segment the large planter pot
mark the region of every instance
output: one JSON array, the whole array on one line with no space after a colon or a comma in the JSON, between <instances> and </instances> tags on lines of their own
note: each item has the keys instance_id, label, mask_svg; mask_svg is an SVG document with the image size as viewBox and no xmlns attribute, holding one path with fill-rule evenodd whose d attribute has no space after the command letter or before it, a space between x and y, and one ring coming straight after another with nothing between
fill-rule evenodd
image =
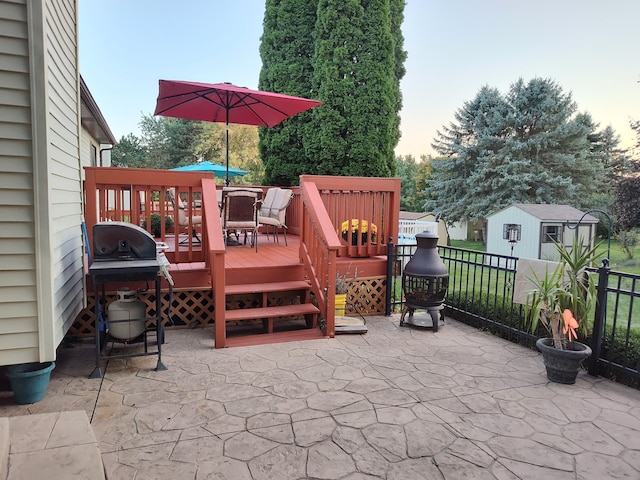
<instances>
[{"instance_id":1,"label":"large planter pot","mask_svg":"<svg viewBox=\"0 0 640 480\"><path fill-rule=\"evenodd\" d=\"M15 399L18 404L30 404L35 403L43 399L46 393L51 373L55 366L55 362L46 362L44 363L30 363L15 365L8 367L7 372L14 395Z\"/></svg>"},{"instance_id":2,"label":"large planter pot","mask_svg":"<svg viewBox=\"0 0 640 480\"><path fill-rule=\"evenodd\" d=\"M560 349L553 347L553 338L542 338L537 340L536 347L541 351L549 380L557 383L568 384L574 384L578 373L582 365L583 361L591 355L592 351L590 347L579 342L570 342L565 349Z\"/></svg>"}]
</instances>

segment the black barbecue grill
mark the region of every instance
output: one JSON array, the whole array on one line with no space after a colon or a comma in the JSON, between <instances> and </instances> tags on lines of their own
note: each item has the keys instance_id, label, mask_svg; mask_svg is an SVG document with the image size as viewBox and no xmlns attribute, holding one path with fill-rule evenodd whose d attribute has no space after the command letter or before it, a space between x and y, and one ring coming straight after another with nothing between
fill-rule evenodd
<instances>
[{"instance_id":1,"label":"black barbecue grill","mask_svg":"<svg viewBox=\"0 0 640 480\"><path fill-rule=\"evenodd\" d=\"M161 283L163 276L171 283L168 268L169 264L164 255L159 253L155 240L147 231L135 225L123 222L101 222L93 226L93 261L89 269L95 290L96 320L96 367L90 378L103 377L99 362L104 359L123 358L151 355L158 355L156 371L168 369L161 361L161 348L164 337L162 318L162 306ZM119 341L108 336L108 315L105 315L105 284L113 282L125 282L127 281L155 282L155 295L156 305L154 317L128 320L142 322L146 325L149 320L153 321L156 335L157 351L149 351L147 341L148 328L144 333L144 352L112 355L103 355L103 347L107 340Z\"/></svg>"}]
</instances>

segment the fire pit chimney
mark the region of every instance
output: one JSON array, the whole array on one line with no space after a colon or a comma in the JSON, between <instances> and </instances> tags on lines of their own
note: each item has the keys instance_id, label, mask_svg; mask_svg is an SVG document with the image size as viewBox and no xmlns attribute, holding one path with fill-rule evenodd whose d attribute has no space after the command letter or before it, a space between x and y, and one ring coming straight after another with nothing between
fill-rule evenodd
<instances>
[{"instance_id":1,"label":"fire pit chimney","mask_svg":"<svg viewBox=\"0 0 640 480\"><path fill-rule=\"evenodd\" d=\"M404 270L402 280L402 288L405 298L405 303L401 316L400 325L402 326L405 321L410 324L424 327L433 325L433 332L437 331L445 297L448 288L449 276L447 268L437 252L438 234L426 231L416 235L417 248L411 259L407 264ZM413 312L417 309L427 310L431 318L431 323L426 319L415 317ZM404 320L408 312L408 318Z\"/></svg>"}]
</instances>

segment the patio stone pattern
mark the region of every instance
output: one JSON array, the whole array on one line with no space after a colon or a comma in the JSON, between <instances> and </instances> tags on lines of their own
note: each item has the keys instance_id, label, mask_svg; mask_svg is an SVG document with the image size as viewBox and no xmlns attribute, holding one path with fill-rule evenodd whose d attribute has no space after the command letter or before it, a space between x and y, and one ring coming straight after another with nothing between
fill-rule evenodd
<instances>
[{"instance_id":1,"label":"patio stone pattern","mask_svg":"<svg viewBox=\"0 0 640 480\"><path fill-rule=\"evenodd\" d=\"M162 357L169 370L155 373L155 357L109 360L103 379L87 379L94 366L94 347L89 343L61 349L46 397L34 405L15 405L10 392L0 392L0 406L4 416L83 410L88 414L109 480L176 479L282 480L289 479L363 480L450 479L526 480L540 478L566 480L640 479L640 391L580 372L575 386L548 383L540 353L515 344L447 318L438 332L409 326L399 327L399 315L367 317L368 333L318 340L214 350L212 328L167 331ZM59 436L60 446L68 440ZM11 429L12 448L16 439Z\"/></svg>"}]
</instances>

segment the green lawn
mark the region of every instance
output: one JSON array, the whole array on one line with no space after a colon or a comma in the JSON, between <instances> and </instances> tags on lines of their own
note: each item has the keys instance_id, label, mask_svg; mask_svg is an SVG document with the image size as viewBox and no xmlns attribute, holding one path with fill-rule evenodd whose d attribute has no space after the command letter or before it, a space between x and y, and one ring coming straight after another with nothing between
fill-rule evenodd
<instances>
[{"instance_id":1,"label":"green lawn","mask_svg":"<svg viewBox=\"0 0 640 480\"><path fill-rule=\"evenodd\" d=\"M480 251L486 251L486 245L482 242L477 242L466 240L450 240L451 247Z\"/></svg>"},{"instance_id":2,"label":"green lawn","mask_svg":"<svg viewBox=\"0 0 640 480\"><path fill-rule=\"evenodd\" d=\"M619 242L613 240L611 241L610 262L611 270L635 274L640 274L640 244L633 251L633 259L631 260L627 259L627 255L620 246ZM605 240L600 244L599 251L603 252L605 258L607 255L607 241Z\"/></svg>"},{"instance_id":3,"label":"green lawn","mask_svg":"<svg viewBox=\"0 0 640 480\"><path fill-rule=\"evenodd\" d=\"M626 254L616 240L611 240L610 265L612 270L635 274L640 274L640 244L633 251L634 255L632 260L628 260ZM451 247L480 251L486 251L486 245L481 242L450 240ZM600 245L599 251L602 251L605 258L607 250L607 241L603 240Z\"/></svg>"}]
</instances>

